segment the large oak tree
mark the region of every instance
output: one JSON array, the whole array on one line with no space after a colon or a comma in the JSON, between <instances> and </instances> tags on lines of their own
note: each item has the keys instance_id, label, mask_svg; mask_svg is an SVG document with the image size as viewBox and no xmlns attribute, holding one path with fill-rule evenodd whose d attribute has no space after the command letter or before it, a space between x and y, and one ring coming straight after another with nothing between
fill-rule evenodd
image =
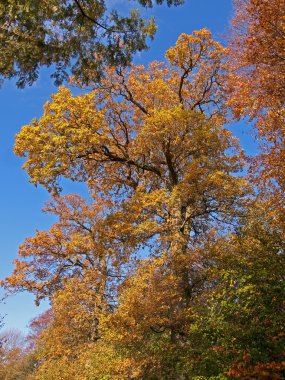
<instances>
[{"instance_id":1,"label":"large oak tree","mask_svg":"<svg viewBox=\"0 0 285 380\"><path fill-rule=\"evenodd\" d=\"M51 363L58 360L61 351L65 361L72 363L84 345L99 340L103 344L109 317L114 314L120 304L120 294L126 287L131 291L144 294L146 303L140 306L145 319L141 330L151 333L164 332L170 352L180 352L189 338L188 326L194 298L209 286L204 271L210 261L198 260L195 252L215 230L221 235L233 228L242 215L248 190L246 182L238 173L242 167L242 155L237 142L225 127L226 120L221 82L221 65L226 50L213 39L206 28L190 35L182 34L175 45L166 52L167 63L154 61L147 67L134 65L130 68L110 67L106 69L106 75L99 84L94 82L92 91L75 97L68 88L62 86L46 105L41 118L22 128L16 139L15 153L26 157L25 167L33 182L44 185L55 197L45 210L59 216L59 222L48 231L39 232L33 237L27 239L20 248L21 259L17 261L15 271L6 283L11 289L32 291L38 298L49 297L54 306L55 318L45 344L46 356ZM89 206L78 196L60 197L60 176L77 181L87 182L93 202ZM184 378L187 365L179 368L173 358L165 376L175 379ZM118 373L116 378L128 378L130 367L125 363L126 374ZM136 376L141 376L140 366L137 362ZM80 350L69 350L70 342ZM54 347L48 337L53 336ZM43 368L56 368L53 364Z\"/></svg>"}]
</instances>

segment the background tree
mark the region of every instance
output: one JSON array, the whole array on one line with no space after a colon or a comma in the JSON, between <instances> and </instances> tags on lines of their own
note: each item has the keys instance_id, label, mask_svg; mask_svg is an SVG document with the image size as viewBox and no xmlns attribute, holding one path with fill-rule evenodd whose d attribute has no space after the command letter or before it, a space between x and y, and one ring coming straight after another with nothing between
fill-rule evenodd
<instances>
[{"instance_id":1,"label":"background tree","mask_svg":"<svg viewBox=\"0 0 285 380\"><path fill-rule=\"evenodd\" d=\"M257 129L257 137L261 142L261 151L252 166L253 170L259 173L257 177L259 184L271 187L274 195L270 198L276 206L276 210L280 210L284 215L284 201L283 197L285 186L284 164L283 166L285 148L284 133L285 109L285 64L285 4L284 0L269 1L265 0L235 0L235 15L232 21L232 34L230 44L230 56L228 64L229 74L229 87L230 93L229 102L236 117L245 116L254 121Z\"/></svg>"},{"instance_id":2,"label":"background tree","mask_svg":"<svg viewBox=\"0 0 285 380\"><path fill-rule=\"evenodd\" d=\"M36 361L32 354L27 348L26 340L20 331L14 330L2 330L0 334L0 380L26 380L33 371L34 370Z\"/></svg>"},{"instance_id":3,"label":"background tree","mask_svg":"<svg viewBox=\"0 0 285 380\"><path fill-rule=\"evenodd\" d=\"M56 84L62 83L71 73L85 83L89 82L90 78L99 77L102 73L103 65L107 63L114 65L129 65L134 53L146 49L148 37L153 38L156 28L153 19L143 20L138 10L131 10L129 15L111 8L104 0L74 0L70 1L58 0L47 1L43 0L18 1L14 0L0 0L0 42L1 46L0 59L0 75L4 78L18 77L17 85L22 88L27 84L31 84L37 79L40 67L54 65L54 71L52 75ZM161 4L165 1L138 0L138 5L145 7L152 7L154 3ZM167 6L182 4L183 0L167 0Z\"/></svg>"},{"instance_id":4,"label":"background tree","mask_svg":"<svg viewBox=\"0 0 285 380\"><path fill-rule=\"evenodd\" d=\"M219 354L220 362L228 363L229 367L227 371L228 378L253 379L283 379L285 374L284 359L284 320L285 316L284 301L285 292L283 271L284 263L284 224L268 213L268 205L264 202L259 200L252 204L244 224L240 228L238 233L209 245L208 249L217 266L212 272L217 281L209 300L209 314L208 332L216 341L215 351Z\"/></svg>"},{"instance_id":5,"label":"background tree","mask_svg":"<svg viewBox=\"0 0 285 380\"><path fill-rule=\"evenodd\" d=\"M30 321L29 326L29 333L26 338L29 349L34 349L38 341L43 330L47 329L53 319L53 311L51 307L44 312L39 315Z\"/></svg>"}]
</instances>

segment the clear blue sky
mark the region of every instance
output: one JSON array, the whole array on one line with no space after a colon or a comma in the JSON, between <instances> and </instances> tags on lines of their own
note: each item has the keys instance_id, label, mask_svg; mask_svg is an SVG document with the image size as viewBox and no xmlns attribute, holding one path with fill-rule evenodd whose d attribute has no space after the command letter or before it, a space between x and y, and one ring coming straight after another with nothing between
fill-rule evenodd
<instances>
[{"instance_id":1,"label":"clear blue sky","mask_svg":"<svg viewBox=\"0 0 285 380\"><path fill-rule=\"evenodd\" d=\"M52 93L57 91L48 75L48 70L41 70L41 74L37 83L31 87L21 90L17 89L13 81L6 82L0 92L1 117L0 139L1 143L0 156L1 183L0 192L1 211L0 226L0 253L1 257L0 276L2 278L10 274L13 267L12 262L17 256L17 247L23 242L24 238L33 235L36 229L47 229L54 220L41 212L44 202L49 199L48 193L41 187L36 188L29 183L27 175L21 168L23 160L13 155L13 145L14 137L22 125L29 123L35 117L39 117L42 113L42 106ZM232 7L231 0L186 0L184 5L176 8L157 7L146 12L146 15L155 15L159 29L150 49L136 57L136 63L146 63L154 59L162 60L165 50L176 42L178 36L182 33L190 33L194 30L207 27L212 31L215 38L221 40L226 33L227 27L232 14ZM0 305L0 315L7 314L5 321L6 328L17 328L25 330L29 320L45 309L47 305L35 306L31 294L20 294L7 300L5 305ZM243 141L244 147L249 148L249 141L247 136L241 133L241 127L235 128ZM75 192L80 186L67 187L69 192Z\"/></svg>"}]
</instances>

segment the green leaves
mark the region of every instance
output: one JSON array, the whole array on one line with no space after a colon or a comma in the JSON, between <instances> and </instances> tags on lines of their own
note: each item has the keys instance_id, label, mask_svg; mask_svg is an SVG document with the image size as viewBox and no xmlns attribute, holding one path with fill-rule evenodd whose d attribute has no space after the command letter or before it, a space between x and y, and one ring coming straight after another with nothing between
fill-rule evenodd
<instances>
[{"instance_id":1,"label":"green leaves","mask_svg":"<svg viewBox=\"0 0 285 380\"><path fill-rule=\"evenodd\" d=\"M82 0L73 0L69 1L61 0L24 0L0 0L0 77L5 78L18 77L17 84L20 88L31 84L38 79L40 66L54 66L53 76L56 86L66 81L71 74L86 85L92 80L98 80L103 74L105 64L125 66L129 65L134 54L147 48L149 39L153 39L156 29L154 19L144 20L138 10L131 10L129 15L122 15L117 12L107 8L105 1L99 0L86 1ZM168 5L177 5L183 3L180 1L168 1ZM152 3L143 1L139 4L145 7L153 5ZM158 5L164 2L158 0Z\"/></svg>"}]
</instances>

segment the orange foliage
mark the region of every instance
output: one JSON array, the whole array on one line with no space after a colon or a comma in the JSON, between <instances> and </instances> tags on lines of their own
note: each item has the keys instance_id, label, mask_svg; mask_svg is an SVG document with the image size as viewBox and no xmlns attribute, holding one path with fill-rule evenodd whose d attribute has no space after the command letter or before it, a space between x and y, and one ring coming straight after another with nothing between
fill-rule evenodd
<instances>
[{"instance_id":1,"label":"orange foliage","mask_svg":"<svg viewBox=\"0 0 285 380\"><path fill-rule=\"evenodd\" d=\"M253 163L253 170L261 173L258 179L259 183L268 186L274 190L274 195L273 199L278 209L283 203L282 198L285 188L285 173L283 164L285 157L285 135L284 131L285 117L285 6L285 0L235 0L235 7L236 12L232 22L232 34L230 46L230 60L228 64L229 77L228 75L230 96L228 101L236 117L245 116L255 120L259 140L261 140L262 150L258 157Z\"/></svg>"}]
</instances>

